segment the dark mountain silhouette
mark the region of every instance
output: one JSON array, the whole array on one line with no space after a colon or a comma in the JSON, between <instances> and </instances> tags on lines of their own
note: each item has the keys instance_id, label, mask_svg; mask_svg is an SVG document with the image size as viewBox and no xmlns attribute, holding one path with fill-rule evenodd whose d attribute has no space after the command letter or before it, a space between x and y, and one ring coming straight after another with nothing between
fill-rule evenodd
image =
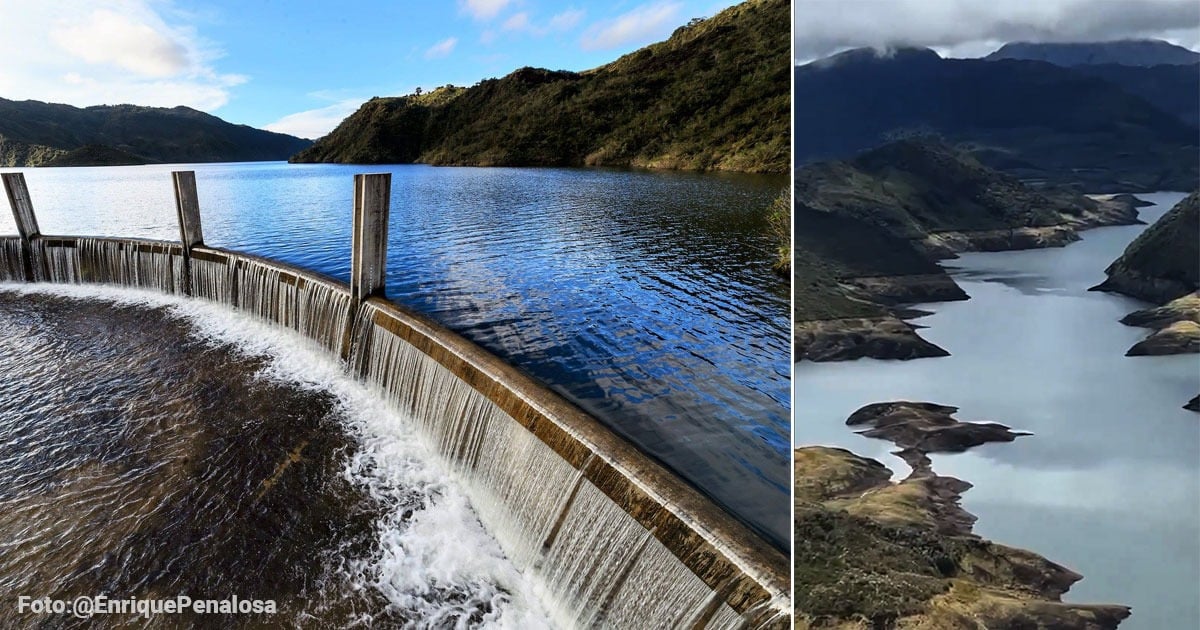
<instances>
[{"instance_id":1,"label":"dark mountain silhouette","mask_svg":"<svg viewBox=\"0 0 1200 630\"><path fill-rule=\"evenodd\" d=\"M1079 73L1109 81L1129 93L1142 97L1159 109L1175 115L1189 125L1200 127L1200 63L1188 65L1161 65L1145 67L1111 64L1077 66L1072 69Z\"/></svg>"},{"instance_id":2,"label":"dark mountain silhouette","mask_svg":"<svg viewBox=\"0 0 1200 630\"><path fill-rule=\"evenodd\" d=\"M281 160L311 144L308 140L229 123L209 114L185 107L159 108L130 105L98 106L83 108L37 101L14 101L0 98L0 166L40 166L57 159L62 164L74 165L158 162L199 162Z\"/></svg>"},{"instance_id":3,"label":"dark mountain silhouette","mask_svg":"<svg viewBox=\"0 0 1200 630\"><path fill-rule=\"evenodd\" d=\"M1103 42L1054 43L1015 42L1006 44L984 58L989 60L1012 59L1042 61L1061 66L1112 64L1147 67L1165 64L1174 65L1190 65L1200 62L1200 53L1162 40L1141 39Z\"/></svg>"},{"instance_id":4,"label":"dark mountain silhouette","mask_svg":"<svg viewBox=\"0 0 1200 630\"><path fill-rule=\"evenodd\" d=\"M1198 176L1200 130L1107 79L1042 62L968 59L943 59L928 49L901 49L884 55L861 48L795 68L795 118L796 158L799 165L816 159L845 158L893 139L931 134L972 152L982 163L1026 179L1074 185L1092 192L1191 189Z\"/></svg>"}]
</instances>

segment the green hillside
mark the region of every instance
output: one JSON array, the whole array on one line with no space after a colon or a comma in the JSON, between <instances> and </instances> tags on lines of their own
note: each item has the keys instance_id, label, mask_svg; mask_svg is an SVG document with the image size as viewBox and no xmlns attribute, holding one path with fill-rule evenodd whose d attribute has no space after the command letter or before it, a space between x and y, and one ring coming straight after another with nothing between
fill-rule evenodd
<instances>
[{"instance_id":1,"label":"green hillside","mask_svg":"<svg viewBox=\"0 0 1200 630\"><path fill-rule=\"evenodd\" d=\"M447 86L429 93L370 100L325 137L292 158L293 162L404 163L416 162L447 165L569 166L598 165L785 173L789 167L790 37L789 3L784 0L751 0L680 28L668 39L624 56L609 64L583 73L522 68L502 78L485 80L470 88Z\"/></svg>"},{"instance_id":2,"label":"green hillside","mask_svg":"<svg viewBox=\"0 0 1200 630\"><path fill-rule=\"evenodd\" d=\"M1096 289L1119 292L1151 302L1162 304L1200 289L1200 192L1193 192L1138 236L1126 249L1123 254L1105 270L1109 278Z\"/></svg>"},{"instance_id":3,"label":"green hillside","mask_svg":"<svg viewBox=\"0 0 1200 630\"><path fill-rule=\"evenodd\" d=\"M83 108L37 101L14 101L0 98L0 166L43 166L58 160L55 165L101 165L158 162L203 162L281 160L311 144L307 140L230 123L209 114L185 107L160 108L131 105L97 106Z\"/></svg>"}]
</instances>

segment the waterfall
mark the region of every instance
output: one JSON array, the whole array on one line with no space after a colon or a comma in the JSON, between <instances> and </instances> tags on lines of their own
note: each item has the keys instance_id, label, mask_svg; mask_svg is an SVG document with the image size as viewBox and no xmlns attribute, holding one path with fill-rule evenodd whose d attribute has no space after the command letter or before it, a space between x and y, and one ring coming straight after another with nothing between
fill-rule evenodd
<instances>
[{"instance_id":1,"label":"waterfall","mask_svg":"<svg viewBox=\"0 0 1200 630\"><path fill-rule=\"evenodd\" d=\"M337 283L319 278L314 274L301 275L264 260L240 254L206 249L194 252L190 263L193 295L229 305L298 332L304 336L314 340L335 354L342 355L351 314L352 301L347 289Z\"/></svg>"},{"instance_id":2,"label":"waterfall","mask_svg":"<svg viewBox=\"0 0 1200 630\"><path fill-rule=\"evenodd\" d=\"M0 237L0 281L24 281L22 245L21 240L17 237Z\"/></svg>"},{"instance_id":3,"label":"waterfall","mask_svg":"<svg viewBox=\"0 0 1200 630\"><path fill-rule=\"evenodd\" d=\"M198 250L193 252L190 262L190 271L193 296L204 299L233 306L233 289L235 285L234 271L230 263L230 257L222 253L203 251Z\"/></svg>"},{"instance_id":4,"label":"waterfall","mask_svg":"<svg viewBox=\"0 0 1200 630\"><path fill-rule=\"evenodd\" d=\"M693 513L673 505L679 499L695 508L693 494L680 494L679 485L624 442L589 419L583 424L559 420L578 414L549 392L497 376L498 360L437 327L374 299L357 306L345 284L254 256L197 246L185 264L181 244L127 239L37 237L30 248L34 279L41 282L114 284L181 294L189 287L193 297L225 304L300 333L346 361L351 374L378 389L391 405L415 423L418 431L447 462L470 496L474 510L515 565L532 577L545 603L556 602L556 622L563 627L685 627L723 629L790 626L786 560L758 552L742 529L711 525L722 519L688 515L718 509L707 503ZM0 280L24 280L21 240L0 237Z\"/></svg>"},{"instance_id":5,"label":"waterfall","mask_svg":"<svg viewBox=\"0 0 1200 630\"><path fill-rule=\"evenodd\" d=\"M182 285L183 263L181 246L169 243L123 239L38 237L31 244L33 274L35 281L76 284L85 282L151 289L170 294L177 293Z\"/></svg>"},{"instance_id":6,"label":"waterfall","mask_svg":"<svg viewBox=\"0 0 1200 630\"><path fill-rule=\"evenodd\" d=\"M350 370L370 384L377 386L392 404L414 420L469 490L477 513L516 565L533 576L547 601L557 602L564 627L676 627L741 628L748 621L715 597L715 593L645 527L582 474L598 455L589 454L575 467L531 430L509 415L483 393L490 385L454 372L445 365L465 365L465 360L432 355L452 352L445 348L421 348L383 324L391 315L366 302L355 325Z\"/></svg>"},{"instance_id":7,"label":"waterfall","mask_svg":"<svg viewBox=\"0 0 1200 630\"><path fill-rule=\"evenodd\" d=\"M235 305L239 308L293 330L318 342L335 354L341 354L351 314L352 301L348 289L311 277L302 277L264 262L246 257L239 257L236 267L237 287Z\"/></svg>"}]
</instances>

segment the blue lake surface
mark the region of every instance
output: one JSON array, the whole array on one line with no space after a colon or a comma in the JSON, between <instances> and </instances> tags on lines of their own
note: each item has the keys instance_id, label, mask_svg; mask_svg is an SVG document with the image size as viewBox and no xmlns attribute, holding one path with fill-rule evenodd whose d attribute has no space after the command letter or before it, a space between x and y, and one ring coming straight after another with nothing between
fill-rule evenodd
<instances>
[{"instance_id":1,"label":"blue lake surface","mask_svg":"<svg viewBox=\"0 0 1200 630\"><path fill-rule=\"evenodd\" d=\"M1121 625L1122 630L1200 628L1200 417L1180 407L1200 391L1200 359L1195 355L1126 358L1125 352L1149 331L1119 324L1120 317L1149 305L1120 295L1087 291L1105 278L1104 270L1147 225L1100 228L1083 232L1081 241L1062 248L992 253L971 253L945 263L971 300L918 306L935 314L917 320L923 337L952 353L950 357L903 362L867 360L830 364L799 363L795 367L795 443L836 445L882 461L901 478L909 472L892 443L858 436L844 422L851 413L868 403L895 400L929 401L960 407L960 420L998 422L1034 434L1009 443L988 444L959 455L932 455L934 471L975 484L963 497L963 506L979 518L974 532L999 543L1029 549L1084 575L1065 597L1066 601L1131 605L1134 614ZM1170 192L1137 195L1157 205L1141 209L1141 218L1151 223L1186 195Z\"/></svg>"},{"instance_id":2,"label":"blue lake surface","mask_svg":"<svg viewBox=\"0 0 1200 630\"><path fill-rule=\"evenodd\" d=\"M429 315L536 377L639 445L775 543L786 547L790 532L789 431L789 284L768 269L774 247L766 233L763 210L787 183L786 177L583 169L467 168L240 163L122 167L23 169L43 233L179 239L169 171L196 170L206 244L259 254L348 280L353 173L393 173L387 284L388 298ZM0 233L16 233L9 212L0 213Z\"/></svg>"}]
</instances>

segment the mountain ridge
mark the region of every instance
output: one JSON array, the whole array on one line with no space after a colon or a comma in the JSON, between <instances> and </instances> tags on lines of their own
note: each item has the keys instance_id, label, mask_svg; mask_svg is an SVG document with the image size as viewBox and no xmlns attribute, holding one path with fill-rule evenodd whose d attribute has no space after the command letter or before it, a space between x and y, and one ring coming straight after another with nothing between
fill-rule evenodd
<instances>
[{"instance_id":1,"label":"mountain ridge","mask_svg":"<svg viewBox=\"0 0 1200 630\"><path fill-rule=\"evenodd\" d=\"M1061 246L1078 239L1078 231L1099 226L1137 223L1136 202L1131 196L1092 198L1067 190L1032 189L1010 175L988 168L963 151L930 138L900 140L869 150L849 159L806 164L795 171L795 258L793 270L796 357L816 361L842 360L859 358L906 359L945 355L945 351L923 340L903 318L910 317L903 305L968 299L966 294L937 262L965 251L1000 251Z\"/></svg>"},{"instance_id":2,"label":"mountain ridge","mask_svg":"<svg viewBox=\"0 0 1200 630\"><path fill-rule=\"evenodd\" d=\"M182 106L167 108L141 106L128 104L80 107L32 100L17 101L0 98L0 166L42 166L61 158L71 165L100 165L118 163L247 161L281 160L312 143L308 140L228 122L210 114Z\"/></svg>"},{"instance_id":3,"label":"mountain ridge","mask_svg":"<svg viewBox=\"0 0 1200 630\"><path fill-rule=\"evenodd\" d=\"M982 163L1026 179L1073 186L1091 192L1138 192L1191 188L1200 176L1200 130L1105 78L1043 62L1014 60L945 59L926 49L901 49L882 53L861 48L795 67L795 128L797 165L817 160L845 158L891 140L914 135L939 135L950 143L968 147Z\"/></svg>"},{"instance_id":4,"label":"mountain ridge","mask_svg":"<svg viewBox=\"0 0 1200 630\"><path fill-rule=\"evenodd\" d=\"M789 167L790 35L790 5L784 0L750 0L679 28L666 40L625 55L605 65L581 73L525 67L499 79L487 79L469 88L446 86L425 94L372 99L310 148L292 157L292 162L395 163L419 162L442 165L511 166L624 166L694 170L724 170L785 173Z\"/></svg>"},{"instance_id":5,"label":"mountain ridge","mask_svg":"<svg viewBox=\"0 0 1200 630\"><path fill-rule=\"evenodd\" d=\"M1200 53L1162 40L1152 39L1125 39L1105 42L1010 42L986 56L985 60L1015 59L1043 61L1062 66L1114 64L1133 66L1178 65L1189 65L1200 62Z\"/></svg>"}]
</instances>

